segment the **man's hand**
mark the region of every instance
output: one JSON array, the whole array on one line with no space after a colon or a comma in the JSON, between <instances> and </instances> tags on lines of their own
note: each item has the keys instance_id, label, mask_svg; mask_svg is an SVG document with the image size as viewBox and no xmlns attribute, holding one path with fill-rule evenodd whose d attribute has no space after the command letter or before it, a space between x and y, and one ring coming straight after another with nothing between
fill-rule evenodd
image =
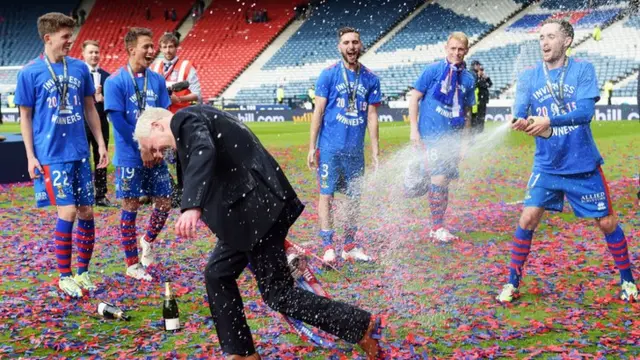
<instances>
[{"instance_id":1,"label":"man's hand","mask_svg":"<svg viewBox=\"0 0 640 360\"><path fill-rule=\"evenodd\" d=\"M157 163L157 159L147 150L141 150L141 156L144 166L148 168L152 168Z\"/></svg>"},{"instance_id":2,"label":"man's hand","mask_svg":"<svg viewBox=\"0 0 640 360\"><path fill-rule=\"evenodd\" d=\"M379 167L379 162L378 153L376 152L372 152L371 161L372 166L374 167L374 171L377 171Z\"/></svg>"},{"instance_id":3,"label":"man's hand","mask_svg":"<svg viewBox=\"0 0 640 360\"><path fill-rule=\"evenodd\" d=\"M307 163L308 167L310 170L314 170L317 168L316 157L316 153L315 149L310 149L308 153L307 159Z\"/></svg>"},{"instance_id":4,"label":"man's hand","mask_svg":"<svg viewBox=\"0 0 640 360\"><path fill-rule=\"evenodd\" d=\"M465 158L469 148L469 144L468 140L462 140L460 148L460 160L466 159Z\"/></svg>"},{"instance_id":5,"label":"man's hand","mask_svg":"<svg viewBox=\"0 0 640 360\"><path fill-rule=\"evenodd\" d=\"M520 118L511 124L511 128L514 130L519 131L525 131L528 125L528 123L527 119L521 118Z\"/></svg>"},{"instance_id":6,"label":"man's hand","mask_svg":"<svg viewBox=\"0 0 640 360\"><path fill-rule=\"evenodd\" d=\"M99 162L96 168L106 168L108 164L108 156L106 146L102 145L98 147L99 157L100 155Z\"/></svg>"},{"instance_id":7,"label":"man's hand","mask_svg":"<svg viewBox=\"0 0 640 360\"><path fill-rule=\"evenodd\" d=\"M102 92L102 87L101 85L97 85L95 89L95 91L94 98L96 102L104 102L104 96Z\"/></svg>"},{"instance_id":8,"label":"man's hand","mask_svg":"<svg viewBox=\"0 0 640 360\"><path fill-rule=\"evenodd\" d=\"M177 104L181 102L178 96L177 96L173 93L172 92L170 99L171 99L171 103L173 104Z\"/></svg>"},{"instance_id":9,"label":"man's hand","mask_svg":"<svg viewBox=\"0 0 640 360\"><path fill-rule=\"evenodd\" d=\"M528 135L533 136L537 136L548 130L550 127L550 120L548 117L536 116L531 116L527 119L530 123L532 119L534 122L527 126L525 130Z\"/></svg>"},{"instance_id":10,"label":"man's hand","mask_svg":"<svg viewBox=\"0 0 640 360\"><path fill-rule=\"evenodd\" d=\"M29 157L31 158L28 158L28 171L31 178L32 179L38 178L41 176L35 172L36 168L40 173L40 174L44 174L43 168L41 166L37 158L33 157Z\"/></svg>"},{"instance_id":11,"label":"man's hand","mask_svg":"<svg viewBox=\"0 0 640 360\"><path fill-rule=\"evenodd\" d=\"M410 131L410 141L415 145L419 145L420 141L420 135L418 130L416 127L414 130L413 126Z\"/></svg>"},{"instance_id":12,"label":"man's hand","mask_svg":"<svg viewBox=\"0 0 640 360\"><path fill-rule=\"evenodd\" d=\"M195 236L197 223L201 216L201 209L197 208L193 208L183 212L176 223L175 227L176 235L187 238L191 238Z\"/></svg>"}]
</instances>

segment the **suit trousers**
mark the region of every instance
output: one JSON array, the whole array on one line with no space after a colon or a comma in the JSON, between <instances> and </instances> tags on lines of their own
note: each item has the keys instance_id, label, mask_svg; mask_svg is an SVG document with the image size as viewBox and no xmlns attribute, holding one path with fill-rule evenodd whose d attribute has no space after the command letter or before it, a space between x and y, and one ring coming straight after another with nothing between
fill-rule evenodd
<instances>
[{"instance_id":1,"label":"suit trousers","mask_svg":"<svg viewBox=\"0 0 640 360\"><path fill-rule=\"evenodd\" d=\"M87 138L89 145L92 149L93 159L95 168L94 177L95 199L101 199L106 197L107 191L107 168L99 169L97 167L99 163L100 159L98 144L87 123L86 128ZM108 121L101 119L101 128L104 142L106 147L108 148L109 142L109 125Z\"/></svg>"},{"instance_id":2,"label":"suit trousers","mask_svg":"<svg viewBox=\"0 0 640 360\"><path fill-rule=\"evenodd\" d=\"M248 252L242 252L231 248L223 242L218 241L211 255L205 270L205 278L210 310L212 315L222 350L227 354L250 355L256 352L250 330L245 318L243 301L236 280L249 263L254 273L262 298L269 307L281 313L304 322L352 343L356 343L363 338L371 319L371 314L354 306L320 296L294 286L294 280L289 269L285 253L284 242L290 225L283 221L278 221L258 243ZM281 213L280 220L284 217Z\"/></svg>"}]
</instances>

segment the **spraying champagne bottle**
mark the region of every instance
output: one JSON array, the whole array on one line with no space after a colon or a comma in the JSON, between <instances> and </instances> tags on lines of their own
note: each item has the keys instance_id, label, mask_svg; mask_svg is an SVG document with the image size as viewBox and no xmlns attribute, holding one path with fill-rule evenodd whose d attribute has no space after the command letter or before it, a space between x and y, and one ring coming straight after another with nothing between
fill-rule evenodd
<instances>
[{"instance_id":1,"label":"spraying champagne bottle","mask_svg":"<svg viewBox=\"0 0 640 360\"><path fill-rule=\"evenodd\" d=\"M549 127L546 131L536 136L546 139L547 139L551 137L553 133L553 131L551 127ZM536 121L530 117L527 119L526 119L529 125L533 124ZM517 116L516 118L515 116L512 121L512 123L516 123L518 120Z\"/></svg>"},{"instance_id":2,"label":"spraying champagne bottle","mask_svg":"<svg viewBox=\"0 0 640 360\"><path fill-rule=\"evenodd\" d=\"M122 310L115 306L111 304L104 302L100 302L97 309L98 313L105 318L110 319L119 319L127 321L131 320L130 316L126 315Z\"/></svg>"},{"instance_id":3,"label":"spraying champagne bottle","mask_svg":"<svg viewBox=\"0 0 640 360\"><path fill-rule=\"evenodd\" d=\"M180 330L181 326L180 325L179 312L177 302L174 297L172 293L170 285L170 281L165 281L165 297L163 305L163 315L165 326L165 331L175 331Z\"/></svg>"}]
</instances>

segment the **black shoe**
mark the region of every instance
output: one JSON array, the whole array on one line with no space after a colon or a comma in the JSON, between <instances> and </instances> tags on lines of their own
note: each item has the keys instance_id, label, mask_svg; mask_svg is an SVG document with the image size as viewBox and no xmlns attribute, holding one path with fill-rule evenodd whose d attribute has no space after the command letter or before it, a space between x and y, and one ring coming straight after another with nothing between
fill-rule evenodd
<instances>
[{"instance_id":1,"label":"black shoe","mask_svg":"<svg viewBox=\"0 0 640 360\"><path fill-rule=\"evenodd\" d=\"M114 205L110 202L108 198L104 197L96 200L96 206L101 207L114 207Z\"/></svg>"}]
</instances>

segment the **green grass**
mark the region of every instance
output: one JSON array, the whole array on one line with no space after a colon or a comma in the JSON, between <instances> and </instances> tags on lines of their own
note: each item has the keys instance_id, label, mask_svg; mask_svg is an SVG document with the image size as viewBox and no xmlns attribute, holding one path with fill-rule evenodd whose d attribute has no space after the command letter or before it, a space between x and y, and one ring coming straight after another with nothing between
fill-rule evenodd
<instances>
[{"instance_id":1,"label":"green grass","mask_svg":"<svg viewBox=\"0 0 640 360\"><path fill-rule=\"evenodd\" d=\"M504 358L525 358L535 349L545 350L536 358L554 358L560 355L553 346L565 348L564 356L573 350L614 359L640 355L640 338L624 332L626 321L637 321L638 308L601 299L616 293L615 276L601 235L586 220L578 220L570 213L547 215L537 231L531 267L536 270L527 275L521 301L512 307L496 306L492 300L503 282L508 256L508 245L520 207L516 206L503 210L491 210L494 203L515 201L521 198L530 172L534 148L532 139L522 134L511 132L482 152L470 154L461 165L461 178L453 190L450 206L451 218L464 225L463 242L452 246L442 246L422 241L419 235L429 210L424 200L412 200L404 230L376 245L400 243L399 248L375 264L347 265L341 269L353 285L346 286L341 274L324 270L317 276L333 297L348 302L355 302L372 311L390 311L386 340L397 351L409 349L408 335L432 340L414 342L414 351L442 358L462 357L463 352L476 352L480 358L491 356L483 352L497 346ZM31 254L32 246L47 244L53 210L34 210L31 186L12 186L0 195L0 224L12 224L0 229L0 238L7 239L0 247L5 256L3 272L13 272L27 266L30 270L16 277L0 278L0 344L10 344L14 351L7 355L29 357L86 356L89 348L101 348L103 358L114 358L122 351L130 352L127 357L171 357L171 351L178 357L219 357L214 329L203 322L210 315L203 298L202 269L214 241L204 228L197 239L188 241L176 239L173 229L174 213L158 247L158 256L165 261L158 273L178 274L179 285L190 289L179 300L182 320L191 327L177 334L165 335L159 325L161 294L161 284L118 283L124 268L117 242L118 210L98 210L100 236L94 259L95 282L109 285L105 292L93 298L69 304L48 293L55 292L53 253L45 252L32 256L52 258L33 267L22 253ZM632 202L637 187L631 179L638 173L637 149L640 145L640 127L636 121L619 122L593 122L592 129L598 146L606 161L604 170L614 193L614 206L627 231L637 236L638 212ZM307 206L306 212L289 234L297 242L309 242L315 248L315 174L305 167L309 125L302 123L248 123L250 127L279 161ZM255 339L266 359L276 359L273 336L265 330L282 325L280 318L264 309L253 280L244 274L240 276L245 303L257 303L258 313L247 310ZM406 123L384 123L380 129L383 162L408 142L409 129ZM135 318L129 323L100 320L93 314L96 300L116 298ZM9 317L1 314L15 314L19 310L2 302L22 297L40 302L38 306L48 308L46 318L62 317L63 323L43 324L35 313ZM34 346L38 339L51 340L46 330L50 327L65 332L64 339L92 344L88 348L58 351L44 345ZM328 359L330 351L310 347L293 333L282 333L276 343L308 350L303 359ZM492 334L489 339L477 338L477 343L466 341L475 333L461 325ZM19 132L18 124L2 124L0 132ZM510 332L521 334L512 340L501 336ZM498 125L489 123L484 134L490 134ZM540 324L548 324L546 331L532 331ZM630 251L637 254L640 248L630 241ZM195 345L205 346L205 352L197 354ZM29 243L29 248L18 248L21 243ZM17 245L11 242L15 237L22 240ZM580 340L585 344L578 346L572 340ZM579 322L584 328L573 328ZM499 328L491 328L493 320Z\"/></svg>"}]
</instances>

